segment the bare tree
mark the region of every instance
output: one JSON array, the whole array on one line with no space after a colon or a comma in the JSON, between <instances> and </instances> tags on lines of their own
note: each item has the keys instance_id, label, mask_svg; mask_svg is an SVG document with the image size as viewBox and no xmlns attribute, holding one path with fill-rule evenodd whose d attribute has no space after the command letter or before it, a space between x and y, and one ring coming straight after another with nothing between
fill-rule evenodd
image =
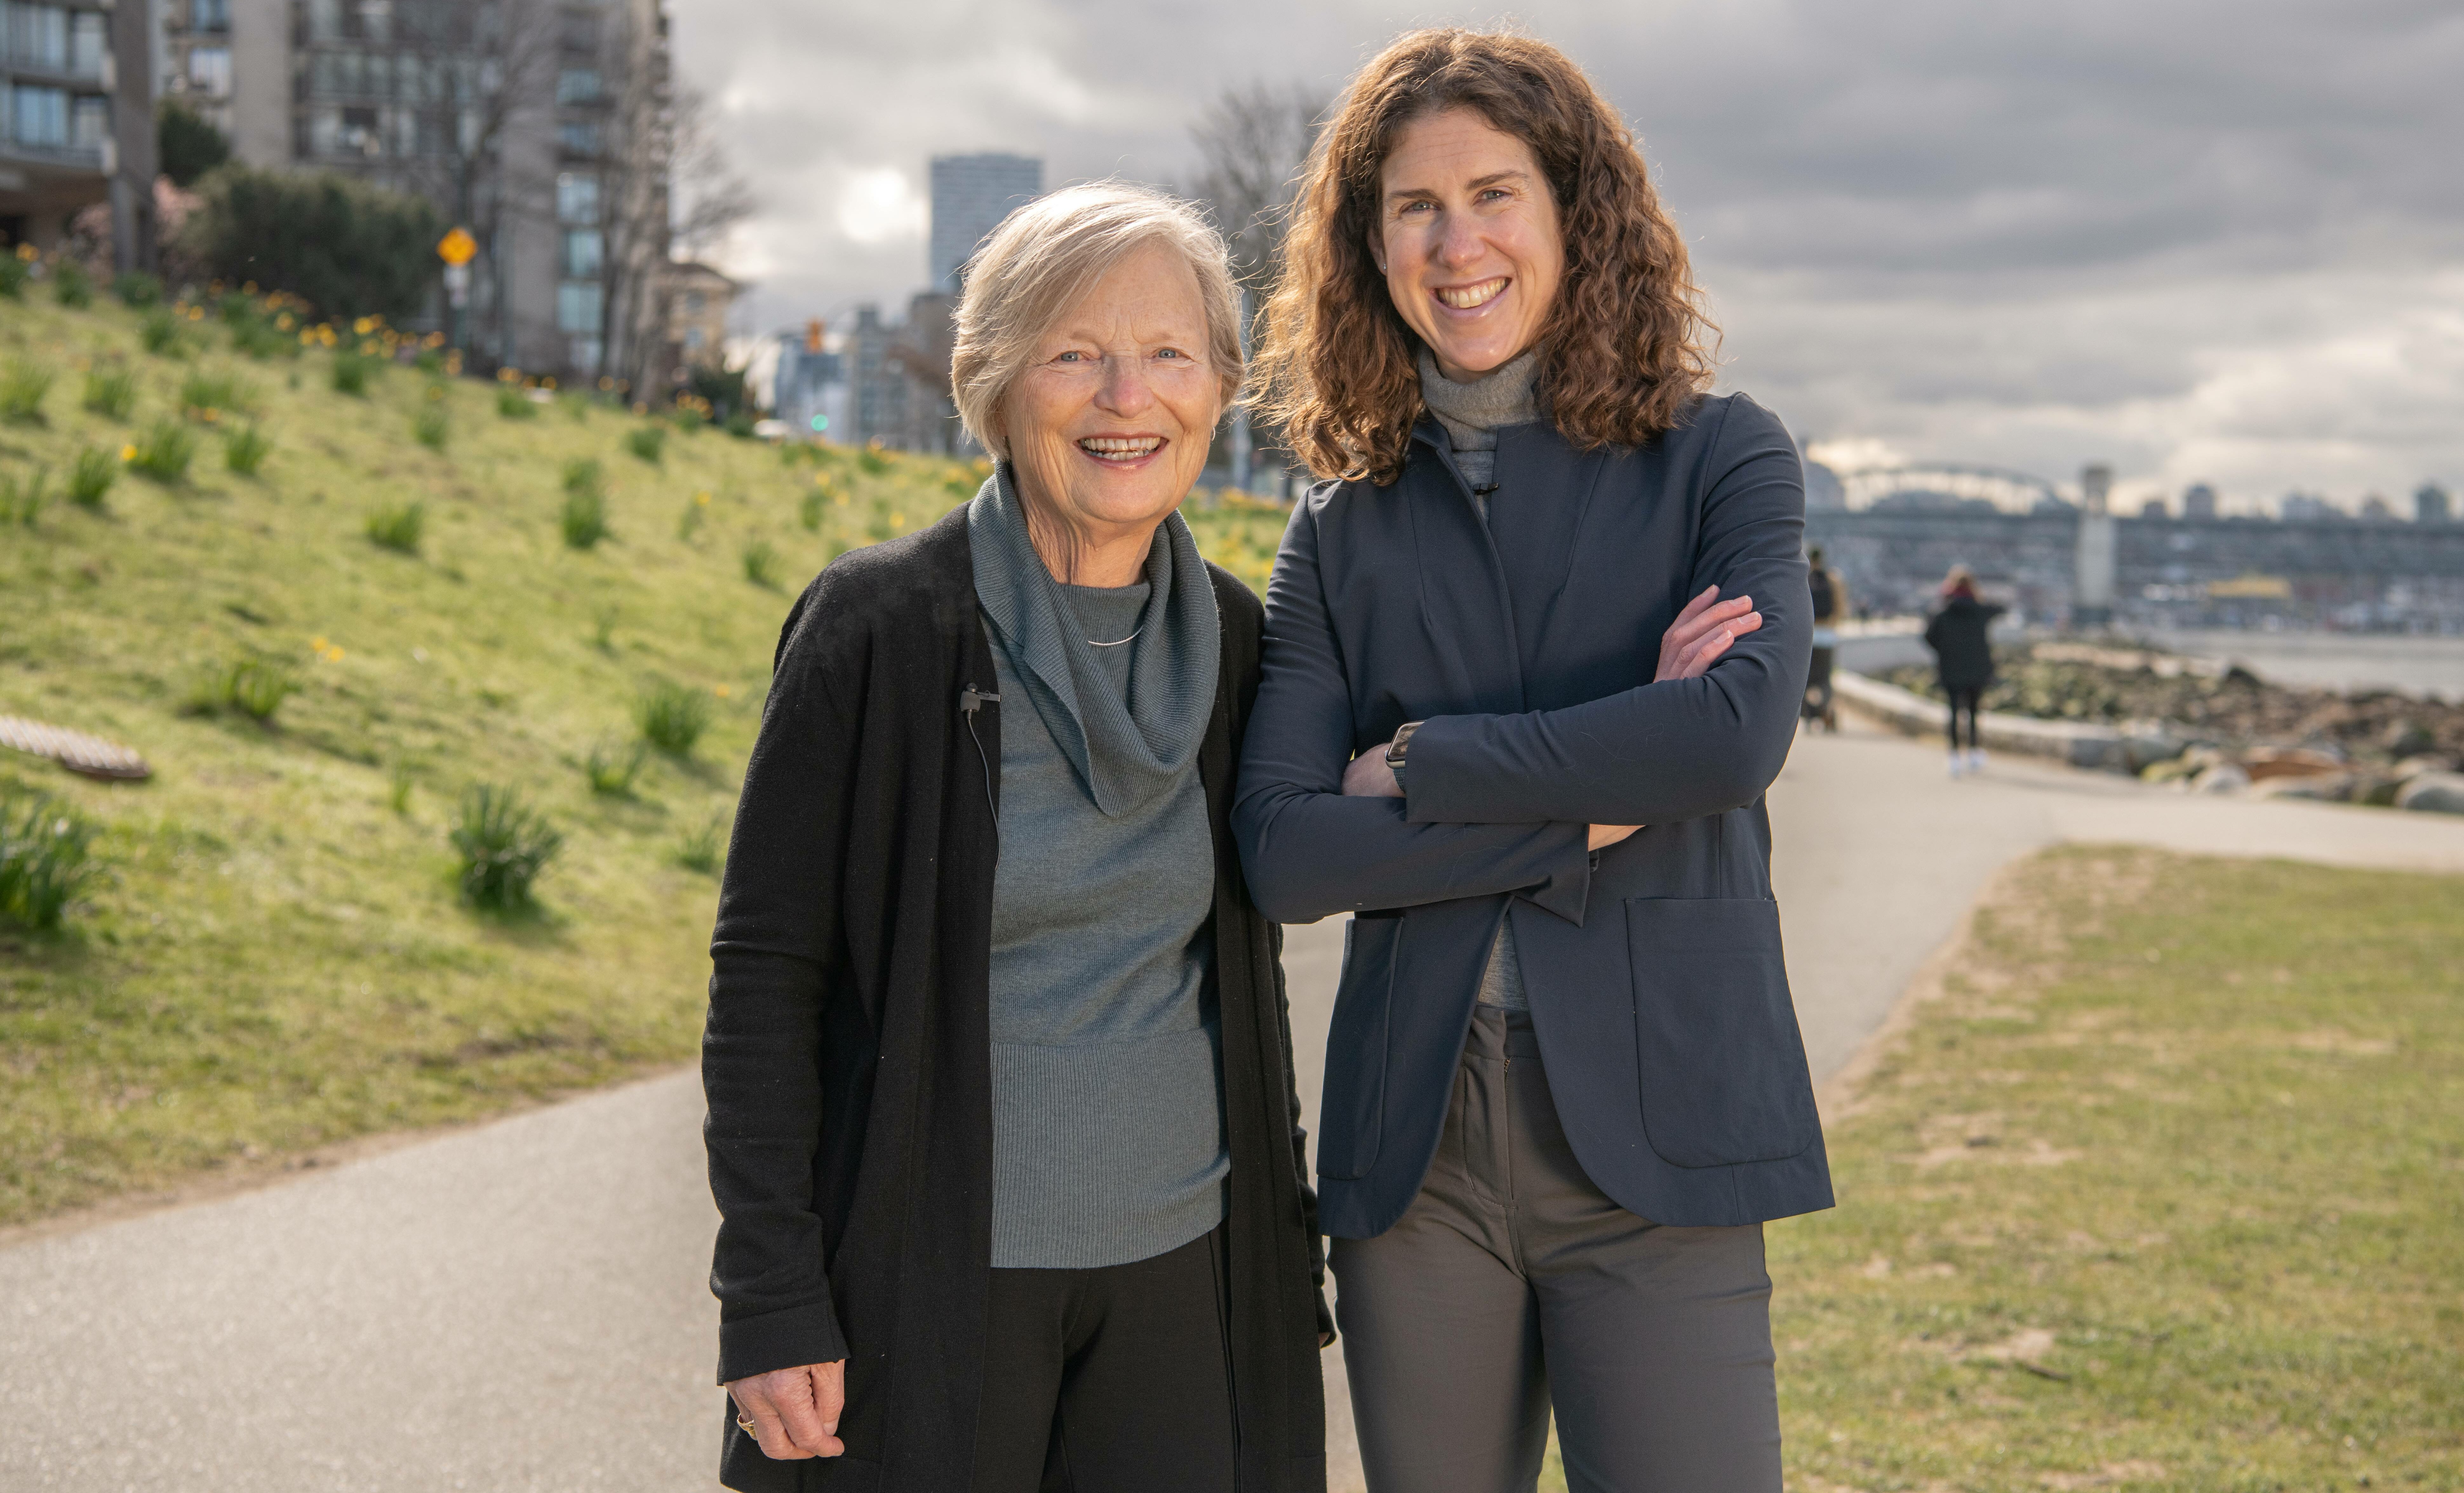
<instances>
[{"instance_id":1,"label":"bare tree","mask_svg":"<svg viewBox=\"0 0 2464 1493\"><path fill-rule=\"evenodd\" d=\"M1251 307L1263 304L1271 292L1291 201L1330 101L1300 84L1255 82L1219 95L1191 128L1201 165L1191 193L1206 204L1224 236L1242 287L1243 349L1248 347ZM1245 491L1251 486L1252 431L1246 404L1234 406L1228 437L1234 488Z\"/></svg>"},{"instance_id":2,"label":"bare tree","mask_svg":"<svg viewBox=\"0 0 2464 1493\"><path fill-rule=\"evenodd\" d=\"M401 185L423 193L472 232L479 246L478 268L502 357L512 323L501 256L509 214L552 188L552 183L515 171L504 149L508 136L552 107L563 43L562 19L550 0L399 0L390 16L393 48L414 85L404 90L409 140L402 142Z\"/></svg>"},{"instance_id":3,"label":"bare tree","mask_svg":"<svg viewBox=\"0 0 2464 1493\"><path fill-rule=\"evenodd\" d=\"M712 124L706 99L694 89L678 88L672 105L673 185L671 226L674 252L683 259L698 260L717 248L739 224L756 212L757 201L750 186L730 163Z\"/></svg>"}]
</instances>

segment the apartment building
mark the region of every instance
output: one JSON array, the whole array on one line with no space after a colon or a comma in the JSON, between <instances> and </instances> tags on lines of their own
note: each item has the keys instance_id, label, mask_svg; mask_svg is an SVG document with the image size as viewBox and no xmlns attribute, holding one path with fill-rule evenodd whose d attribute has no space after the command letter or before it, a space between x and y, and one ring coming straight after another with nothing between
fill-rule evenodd
<instances>
[{"instance_id":1,"label":"apartment building","mask_svg":"<svg viewBox=\"0 0 2464 1493\"><path fill-rule=\"evenodd\" d=\"M428 197L481 243L460 328L475 360L574 380L652 384L666 379L667 182L657 148L670 90L668 18L661 0L154 0L160 26L161 86L225 130L240 162L260 166L342 170ZM438 305L429 319L449 327L448 308Z\"/></svg>"},{"instance_id":2,"label":"apartment building","mask_svg":"<svg viewBox=\"0 0 2464 1493\"><path fill-rule=\"evenodd\" d=\"M49 250L63 242L77 212L100 203L112 205L113 256L117 269L132 269L150 256L154 143L150 28L142 3L114 7L89 0L59 4L9 1L0 5L0 240Z\"/></svg>"}]
</instances>

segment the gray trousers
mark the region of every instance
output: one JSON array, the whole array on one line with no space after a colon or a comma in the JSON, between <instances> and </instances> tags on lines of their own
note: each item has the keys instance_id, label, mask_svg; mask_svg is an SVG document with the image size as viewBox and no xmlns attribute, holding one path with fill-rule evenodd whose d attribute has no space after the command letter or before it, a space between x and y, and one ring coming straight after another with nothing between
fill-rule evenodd
<instances>
[{"instance_id":1,"label":"gray trousers","mask_svg":"<svg viewBox=\"0 0 2464 1493\"><path fill-rule=\"evenodd\" d=\"M1355 1419L1370 1493L1529 1493L1537 1482L1552 1404L1571 1493L1779 1493L1782 1470L1761 1226L1666 1228L1625 1211L1592 1186L1561 1130L1528 1016L1477 1007L1439 1151L1419 1196L1394 1229L1369 1240L1332 1240L1331 1258Z\"/></svg>"}]
</instances>

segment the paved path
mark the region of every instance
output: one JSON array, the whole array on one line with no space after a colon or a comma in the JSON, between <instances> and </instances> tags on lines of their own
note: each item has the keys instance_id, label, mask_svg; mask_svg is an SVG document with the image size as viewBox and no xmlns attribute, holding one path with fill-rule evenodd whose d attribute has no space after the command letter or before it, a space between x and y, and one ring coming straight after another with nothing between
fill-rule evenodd
<instances>
[{"instance_id":1,"label":"paved path","mask_svg":"<svg viewBox=\"0 0 2464 1493\"><path fill-rule=\"evenodd\" d=\"M0 1248L0 1487L79 1493L351 1493L355 1490L709 1490L721 1404L710 1382L714 1313L703 1284L713 1216L700 1174L698 1086L683 1072L421 1142L278 1187ZM1773 795L1777 875L1799 1008L1817 1075L1845 1062L1996 866L2059 839L2132 841L2200 851L2464 871L2464 820L2307 804L2189 799L2092 776L1998 761L1984 779L1947 782L1937 749L1855 730L1801 742ZM1292 931L1288 956L1306 1098L1314 1104L1342 931L1333 923ZM1339 1366L1329 1357L1335 1466L1352 1465Z\"/></svg>"}]
</instances>

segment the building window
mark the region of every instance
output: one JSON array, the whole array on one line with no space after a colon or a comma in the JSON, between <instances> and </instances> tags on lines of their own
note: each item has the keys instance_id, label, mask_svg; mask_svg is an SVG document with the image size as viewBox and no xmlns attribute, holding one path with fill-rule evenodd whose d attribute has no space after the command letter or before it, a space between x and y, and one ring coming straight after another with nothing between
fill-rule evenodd
<instances>
[{"instance_id":1,"label":"building window","mask_svg":"<svg viewBox=\"0 0 2464 1493\"><path fill-rule=\"evenodd\" d=\"M340 146L343 151L374 156L382 153L379 112L374 106L344 107L341 112Z\"/></svg>"},{"instance_id":2,"label":"building window","mask_svg":"<svg viewBox=\"0 0 2464 1493\"><path fill-rule=\"evenodd\" d=\"M602 357L602 340L595 336L576 336L569 339L570 359L569 366L577 372L585 373L597 370Z\"/></svg>"},{"instance_id":3,"label":"building window","mask_svg":"<svg viewBox=\"0 0 2464 1493\"><path fill-rule=\"evenodd\" d=\"M231 49L225 47L202 47L191 49L187 55L187 79L192 87L214 98L228 97L231 91L232 73Z\"/></svg>"},{"instance_id":4,"label":"building window","mask_svg":"<svg viewBox=\"0 0 2464 1493\"><path fill-rule=\"evenodd\" d=\"M583 105L599 102L603 97L601 77L598 70L585 68L567 68L559 73L555 100L561 105Z\"/></svg>"},{"instance_id":5,"label":"building window","mask_svg":"<svg viewBox=\"0 0 2464 1493\"><path fill-rule=\"evenodd\" d=\"M568 155L587 159L596 159L602 151L602 131L598 122L585 121L566 121L559 123L558 132L561 147Z\"/></svg>"},{"instance_id":6,"label":"building window","mask_svg":"<svg viewBox=\"0 0 2464 1493\"><path fill-rule=\"evenodd\" d=\"M68 96L61 88L17 85L11 90L10 122L11 139L18 143L40 147L63 148L68 143Z\"/></svg>"},{"instance_id":7,"label":"building window","mask_svg":"<svg viewBox=\"0 0 2464 1493\"><path fill-rule=\"evenodd\" d=\"M706 332L701 326L693 326L686 329L683 346L688 353L699 353L706 343Z\"/></svg>"},{"instance_id":8,"label":"building window","mask_svg":"<svg viewBox=\"0 0 2464 1493\"><path fill-rule=\"evenodd\" d=\"M563 274L578 279L595 278L601 274L604 261L604 236L597 229L566 230L562 235L562 253Z\"/></svg>"},{"instance_id":9,"label":"building window","mask_svg":"<svg viewBox=\"0 0 2464 1493\"><path fill-rule=\"evenodd\" d=\"M559 331L579 336L596 336L601 332L602 288L596 281L569 281L559 285L558 309Z\"/></svg>"},{"instance_id":10,"label":"building window","mask_svg":"<svg viewBox=\"0 0 2464 1493\"><path fill-rule=\"evenodd\" d=\"M60 7L11 3L6 6L7 47L10 57L22 66L56 73L66 71L68 62L68 12Z\"/></svg>"},{"instance_id":11,"label":"building window","mask_svg":"<svg viewBox=\"0 0 2464 1493\"><path fill-rule=\"evenodd\" d=\"M102 59L107 47L106 17L97 12L81 11L74 14L70 22L68 68L72 75L82 77L99 77L103 64Z\"/></svg>"},{"instance_id":12,"label":"building window","mask_svg":"<svg viewBox=\"0 0 2464 1493\"><path fill-rule=\"evenodd\" d=\"M190 30L201 33L227 33L231 30L229 0L189 0Z\"/></svg>"},{"instance_id":13,"label":"building window","mask_svg":"<svg viewBox=\"0 0 2464 1493\"><path fill-rule=\"evenodd\" d=\"M600 182L593 174L559 173L557 180L557 209L559 220L571 224L591 225L600 222Z\"/></svg>"},{"instance_id":14,"label":"building window","mask_svg":"<svg viewBox=\"0 0 2464 1493\"><path fill-rule=\"evenodd\" d=\"M79 149L99 149L110 135L110 106L107 99L98 96L79 96L74 99L71 108L71 144Z\"/></svg>"},{"instance_id":15,"label":"building window","mask_svg":"<svg viewBox=\"0 0 2464 1493\"><path fill-rule=\"evenodd\" d=\"M560 17L561 43L566 52L585 55L594 54L599 50L601 36L599 17L588 11L566 11Z\"/></svg>"}]
</instances>

